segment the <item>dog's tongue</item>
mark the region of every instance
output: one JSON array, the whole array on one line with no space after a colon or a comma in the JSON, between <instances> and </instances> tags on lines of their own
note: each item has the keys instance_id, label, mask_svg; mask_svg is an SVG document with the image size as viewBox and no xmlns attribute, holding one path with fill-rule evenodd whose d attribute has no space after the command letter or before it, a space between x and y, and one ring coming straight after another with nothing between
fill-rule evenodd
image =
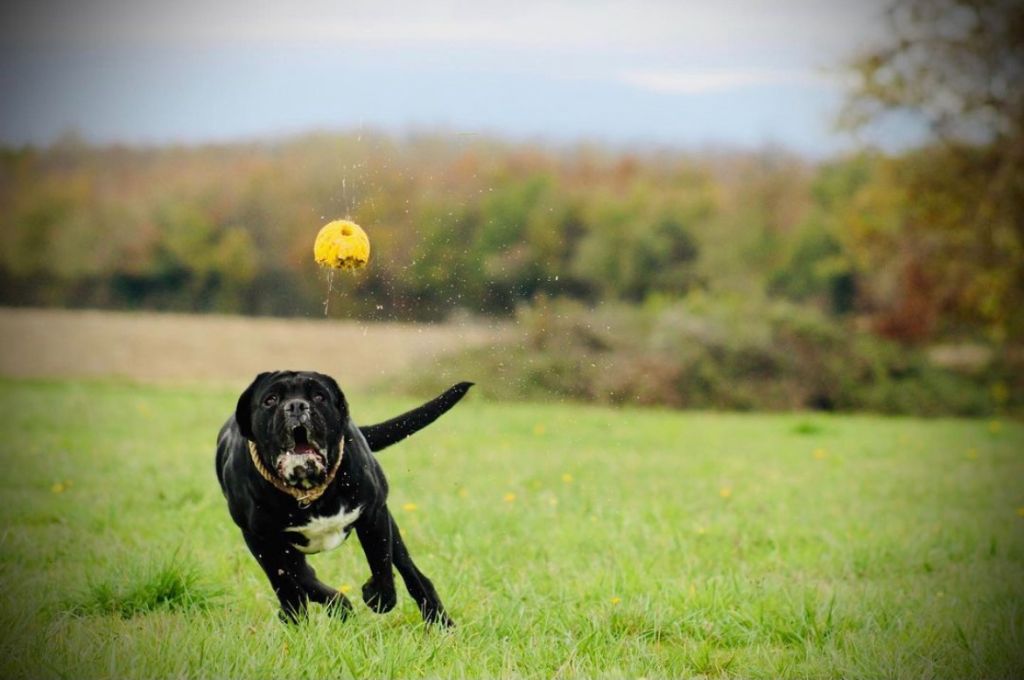
<instances>
[{"instance_id":1,"label":"dog's tongue","mask_svg":"<svg viewBox=\"0 0 1024 680\"><path fill-rule=\"evenodd\" d=\"M307 443L297 443L294 448L294 453L300 455L316 453L315 448L311 445Z\"/></svg>"}]
</instances>

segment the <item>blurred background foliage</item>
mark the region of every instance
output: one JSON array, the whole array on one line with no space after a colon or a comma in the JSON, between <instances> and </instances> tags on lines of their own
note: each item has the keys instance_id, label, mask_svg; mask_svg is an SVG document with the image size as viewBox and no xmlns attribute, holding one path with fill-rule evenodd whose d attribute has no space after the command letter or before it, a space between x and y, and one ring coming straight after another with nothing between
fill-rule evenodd
<instances>
[{"instance_id":1,"label":"blurred background foliage","mask_svg":"<svg viewBox=\"0 0 1024 680\"><path fill-rule=\"evenodd\" d=\"M925 117L935 133L929 144L899 153L864 150L816 162L778 149L742 152L620 151L593 145L543 146L465 135L310 134L268 141L184 147L92 146L70 136L46 148L6 148L0 156L0 303L276 315L320 315L328 286L311 261L312 240L321 223L346 216L368 228L373 248L371 266L357 277L334 277L332 284L345 303L330 305L331 315L373 320L442 321L456 314L519 319L530 341L476 360L519 366L524 374L498 389L522 397L556 393L585 399L703 407L864 409L929 413L997 413L1021 405L1024 278L1024 69L1024 14L1019 3L996 0L903 0L889 10L894 42L856 59L842 124L856 134L901 111Z\"/></svg>"},{"instance_id":2,"label":"blurred background foliage","mask_svg":"<svg viewBox=\"0 0 1024 680\"><path fill-rule=\"evenodd\" d=\"M588 300L621 299L638 302L655 293L679 294L709 283L709 274L700 270L700 233L738 228L740 205L725 207L710 164L680 155L622 156L587 147L558 151L441 136L399 139L364 135L312 135L276 142L168 149L98 148L68 140L46 149L7 150L3 158L3 295L7 304L56 304L290 315L310 314L320 308L326 289L310 258L312 237L323 221L345 215L366 226L372 235L373 265L356 280L337 279L362 293L336 308L339 315L362 317L384 304L389 319L438 320L461 308L476 314L511 316L517 304L546 293Z\"/></svg>"},{"instance_id":3,"label":"blurred background foliage","mask_svg":"<svg viewBox=\"0 0 1024 680\"><path fill-rule=\"evenodd\" d=\"M811 305L838 319L856 317L887 337L914 344L950 338L1018 342L1022 331L1015 307L1021 292L1019 213L999 208L998 227L974 228L974 197L987 186L975 165L991 164L984 150L929 148L895 156L869 152L816 164L778 150L756 152L616 154L589 147L554 150L437 136L400 140L379 136L318 135L261 144L179 148L97 148L67 141L46 149L7 150L1 160L0 269L2 303L300 315L319 313L327 288L311 259L311 241L323 221L345 215L366 226L373 238L373 265L358 277L335 277L334 285L353 292L333 315L437 322L456 312L506 317L539 296L639 303L653 297L685 297L688 293L762 295Z\"/></svg>"}]
</instances>

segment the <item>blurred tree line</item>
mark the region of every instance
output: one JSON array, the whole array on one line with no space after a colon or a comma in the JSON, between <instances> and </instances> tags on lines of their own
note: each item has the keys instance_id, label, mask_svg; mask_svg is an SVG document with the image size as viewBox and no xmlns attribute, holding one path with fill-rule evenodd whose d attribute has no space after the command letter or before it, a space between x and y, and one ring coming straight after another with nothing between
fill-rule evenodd
<instances>
[{"instance_id":1,"label":"blurred tree line","mask_svg":"<svg viewBox=\"0 0 1024 680\"><path fill-rule=\"evenodd\" d=\"M779 150L695 155L678 153L616 154L587 146L553 151L443 135L397 139L366 135L310 135L273 143L157 148L93 147L68 139L45 149L6 149L0 157L0 300L3 304L143 308L278 315L319 315L328 285L312 260L312 239L328 219L348 216L367 228L373 247L371 265L358 275L334 275L336 316L439 321L455 311L502 316L539 297L638 303L692 293L762 295L811 304L833 316L866 319L884 333L911 342L954 336L1020 338L1012 308L1020 293L1020 212L1005 211L984 230L963 222L967 198L987 181L970 163L983 163L983 153L930 148L895 156L868 152L824 163L812 163Z\"/></svg>"},{"instance_id":2,"label":"blurred tree line","mask_svg":"<svg viewBox=\"0 0 1024 680\"><path fill-rule=\"evenodd\" d=\"M90 147L70 138L45 149L7 149L0 158L1 302L295 315L316 312L326 295L326 285L310 259L313 237L324 222L344 215L365 226L372 239L372 265L357 277L336 276L333 284L350 293L336 309L341 316L365 316L383 306L388 318L434 320L461 308L477 314L509 316L518 304L542 294L594 300L610 296L639 301L652 294L681 294L701 283L696 235L721 211L713 178L697 161L681 158L619 156L584 148L559 153L454 137L428 136L399 140L373 135L312 135L274 143L176 148Z\"/></svg>"}]
</instances>

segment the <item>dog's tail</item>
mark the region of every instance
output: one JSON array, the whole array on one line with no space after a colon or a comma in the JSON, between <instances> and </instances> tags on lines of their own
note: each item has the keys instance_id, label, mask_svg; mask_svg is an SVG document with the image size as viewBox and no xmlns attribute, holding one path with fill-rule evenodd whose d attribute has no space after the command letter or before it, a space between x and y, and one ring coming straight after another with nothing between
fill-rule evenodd
<instances>
[{"instance_id":1,"label":"dog's tail","mask_svg":"<svg viewBox=\"0 0 1024 680\"><path fill-rule=\"evenodd\" d=\"M474 384L470 382L460 382L429 402L389 420L373 425L359 428L373 452L379 451L419 431L434 421L458 403Z\"/></svg>"}]
</instances>

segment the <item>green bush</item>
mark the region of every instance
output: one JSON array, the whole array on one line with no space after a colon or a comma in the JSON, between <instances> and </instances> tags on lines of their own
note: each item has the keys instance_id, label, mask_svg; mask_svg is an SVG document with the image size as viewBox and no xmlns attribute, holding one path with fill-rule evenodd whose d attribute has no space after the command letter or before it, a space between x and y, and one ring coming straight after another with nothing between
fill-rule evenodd
<instances>
[{"instance_id":1,"label":"green bush","mask_svg":"<svg viewBox=\"0 0 1024 680\"><path fill-rule=\"evenodd\" d=\"M697 292L678 302L650 302L644 307L605 304L590 308L576 301L542 301L519 310L516 318L523 337L502 347L473 350L447 362L476 381L482 393L497 398L561 398L612 404L662 405L677 408L748 410L834 410L929 415L981 415L995 412L997 407L987 389L987 378L963 376L934 366L922 354L832 320L815 309L781 301L712 298ZM422 374L414 379L420 388L437 388L441 379Z\"/></svg>"}]
</instances>

